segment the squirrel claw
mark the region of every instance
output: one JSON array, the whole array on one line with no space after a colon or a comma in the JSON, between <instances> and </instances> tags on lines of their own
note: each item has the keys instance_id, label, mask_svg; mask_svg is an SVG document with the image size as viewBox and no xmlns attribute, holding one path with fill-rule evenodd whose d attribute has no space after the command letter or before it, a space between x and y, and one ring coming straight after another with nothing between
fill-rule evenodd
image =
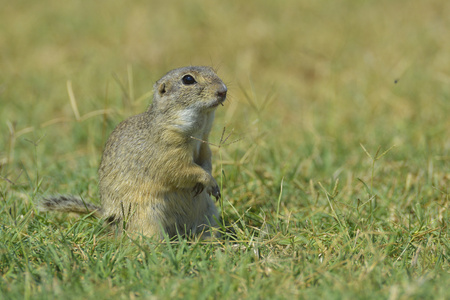
<instances>
[{"instance_id":1,"label":"squirrel claw","mask_svg":"<svg viewBox=\"0 0 450 300\"><path fill-rule=\"evenodd\" d=\"M211 196L215 197L216 201L221 198L221 195L219 186L216 184L217 185L210 186L206 188L206 191L209 196ZM202 183L198 183L193 187L194 197L195 197L202 193L205 188L205 187Z\"/></svg>"},{"instance_id":2,"label":"squirrel claw","mask_svg":"<svg viewBox=\"0 0 450 300\"><path fill-rule=\"evenodd\" d=\"M216 185L209 194L215 197L216 201L220 199L221 197L221 195L219 187Z\"/></svg>"},{"instance_id":3,"label":"squirrel claw","mask_svg":"<svg viewBox=\"0 0 450 300\"><path fill-rule=\"evenodd\" d=\"M204 189L204 188L203 184L199 183L197 183L194 187L193 192L194 190L194 197L198 196Z\"/></svg>"}]
</instances>

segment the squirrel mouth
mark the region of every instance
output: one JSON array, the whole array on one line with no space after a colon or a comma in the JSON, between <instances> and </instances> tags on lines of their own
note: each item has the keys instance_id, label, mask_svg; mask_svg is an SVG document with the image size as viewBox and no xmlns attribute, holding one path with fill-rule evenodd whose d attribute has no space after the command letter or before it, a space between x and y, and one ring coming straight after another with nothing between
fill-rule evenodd
<instances>
[{"instance_id":1,"label":"squirrel mouth","mask_svg":"<svg viewBox=\"0 0 450 300\"><path fill-rule=\"evenodd\" d=\"M215 96L207 106L209 107L207 108L217 108L219 105L224 106L223 102L225 102L227 94L227 89L225 85L223 85L223 87L215 92Z\"/></svg>"},{"instance_id":2,"label":"squirrel mouth","mask_svg":"<svg viewBox=\"0 0 450 300\"><path fill-rule=\"evenodd\" d=\"M224 106L223 102L225 101L225 98L218 98L220 99L216 99L211 102L209 106L209 107L214 108L218 107L219 105Z\"/></svg>"},{"instance_id":3,"label":"squirrel mouth","mask_svg":"<svg viewBox=\"0 0 450 300\"><path fill-rule=\"evenodd\" d=\"M219 105L224 106L223 102L225 101L225 99L221 101L220 100L216 102L218 103L214 105L216 106L214 107L218 107Z\"/></svg>"}]
</instances>

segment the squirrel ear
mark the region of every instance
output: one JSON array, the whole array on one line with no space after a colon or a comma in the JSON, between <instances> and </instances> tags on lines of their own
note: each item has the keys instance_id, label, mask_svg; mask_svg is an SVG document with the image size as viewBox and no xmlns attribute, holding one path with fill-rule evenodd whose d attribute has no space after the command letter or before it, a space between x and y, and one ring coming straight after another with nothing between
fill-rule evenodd
<instances>
[{"instance_id":1,"label":"squirrel ear","mask_svg":"<svg viewBox=\"0 0 450 300\"><path fill-rule=\"evenodd\" d=\"M164 95L162 94L166 93L166 88L165 83L161 83L158 88L158 91L160 95Z\"/></svg>"}]
</instances>

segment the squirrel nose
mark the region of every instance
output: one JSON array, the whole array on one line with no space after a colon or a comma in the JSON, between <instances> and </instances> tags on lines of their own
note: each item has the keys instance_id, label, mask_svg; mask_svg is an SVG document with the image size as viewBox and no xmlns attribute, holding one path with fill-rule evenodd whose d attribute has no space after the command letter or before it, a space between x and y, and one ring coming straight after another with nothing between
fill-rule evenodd
<instances>
[{"instance_id":1,"label":"squirrel nose","mask_svg":"<svg viewBox=\"0 0 450 300\"><path fill-rule=\"evenodd\" d=\"M227 94L227 88L224 84L223 87L216 92L216 95L222 99L225 99Z\"/></svg>"}]
</instances>

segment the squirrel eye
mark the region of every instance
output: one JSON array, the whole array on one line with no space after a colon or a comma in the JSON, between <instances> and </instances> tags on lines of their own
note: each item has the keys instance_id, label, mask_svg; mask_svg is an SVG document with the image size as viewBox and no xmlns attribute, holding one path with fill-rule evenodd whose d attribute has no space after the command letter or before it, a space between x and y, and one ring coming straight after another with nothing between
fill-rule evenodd
<instances>
[{"instance_id":1,"label":"squirrel eye","mask_svg":"<svg viewBox=\"0 0 450 300\"><path fill-rule=\"evenodd\" d=\"M196 82L193 76L189 75L186 75L182 77L182 80L183 84L187 85L191 85L196 83Z\"/></svg>"}]
</instances>

